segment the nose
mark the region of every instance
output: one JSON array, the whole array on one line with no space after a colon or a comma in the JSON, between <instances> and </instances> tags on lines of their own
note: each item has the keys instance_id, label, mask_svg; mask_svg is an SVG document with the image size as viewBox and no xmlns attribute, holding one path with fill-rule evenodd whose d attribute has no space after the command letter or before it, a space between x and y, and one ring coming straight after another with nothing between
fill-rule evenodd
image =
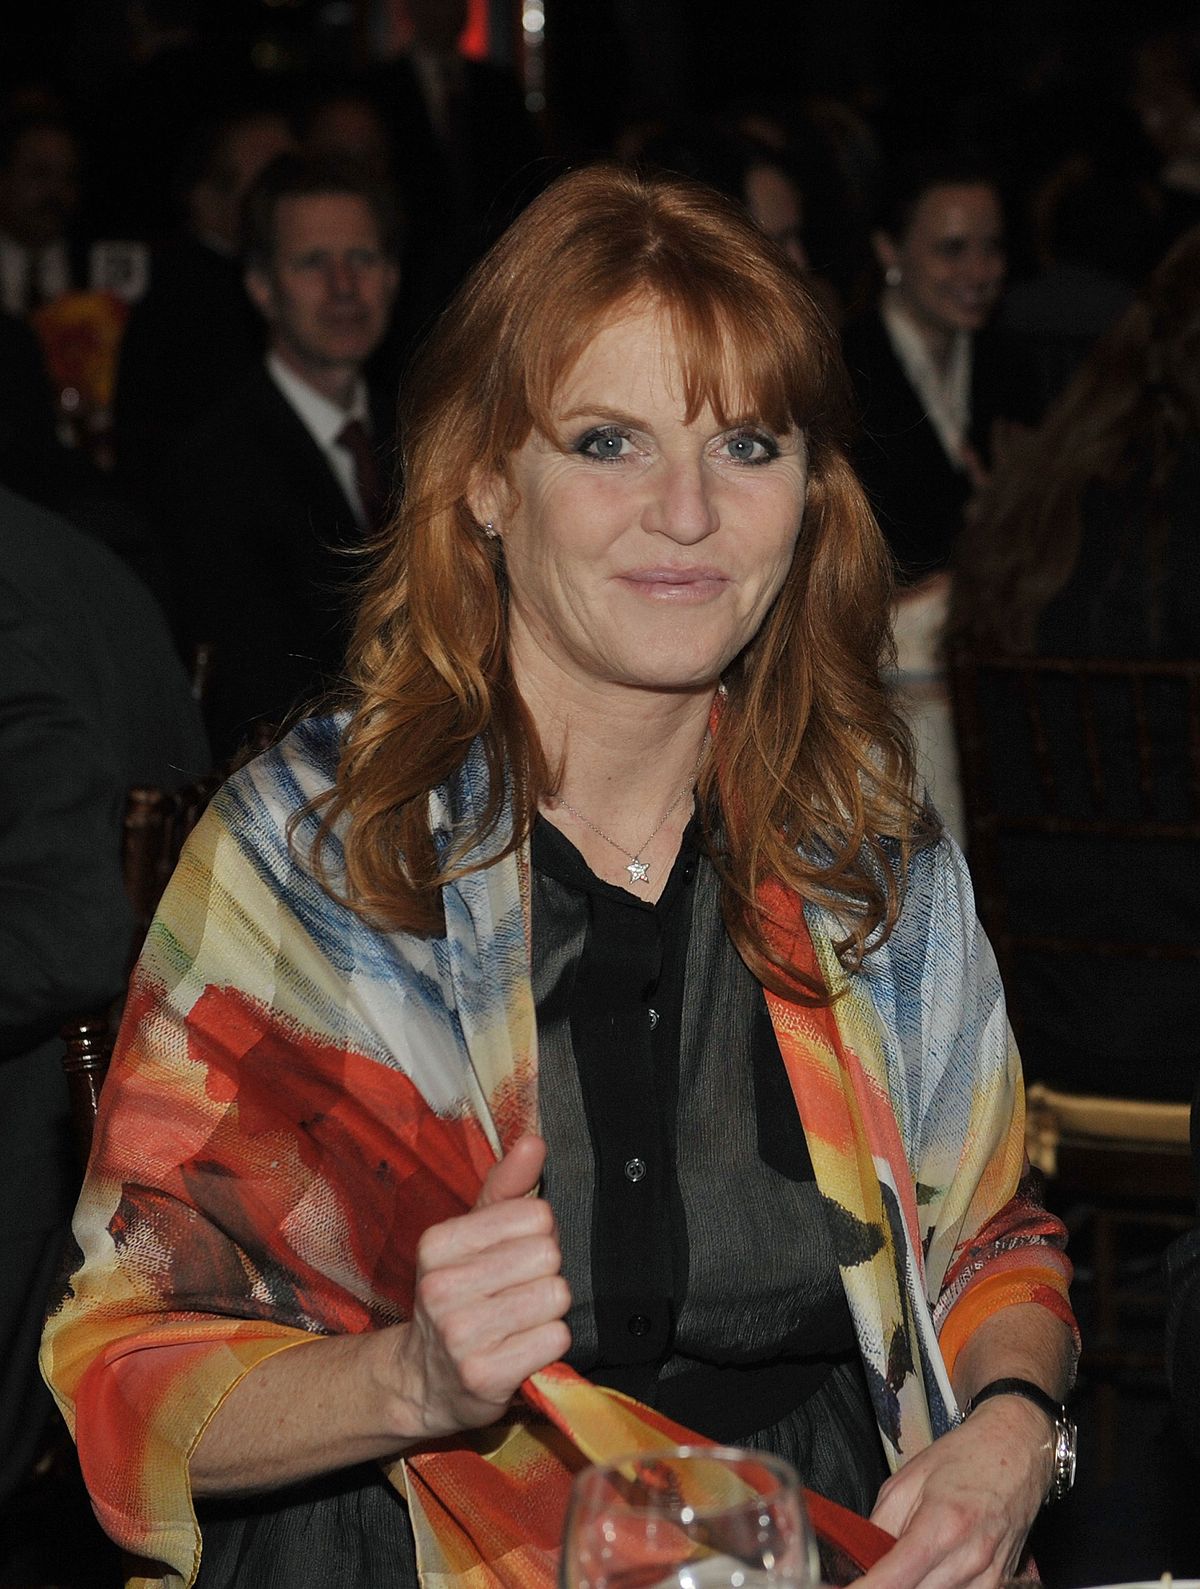
<instances>
[{"instance_id":1,"label":"nose","mask_svg":"<svg viewBox=\"0 0 1200 1589\"><path fill-rule=\"evenodd\" d=\"M665 535L681 544L694 544L714 532L720 523L715 498L715 485L701 457L688 456L671 459L664 458L653 472L651 490L643 520L645 527L653 533Z\"/></svg>"},{"instance_id":2,"label":"nose","mask_svg":"<svg viewBox=\"0 0 1200 1589\"><path fill-rule=\"evenodd\" d=\"M1003 253L988 249L981 249L972 252L968 257L968 277L973 286L989 287L999 282L1004 277L1006 262Z\"/></svg>"},{"instance_id":3,"label":"nose","mask_svg":"<svg viewBox=\"0 0 1200 1589\"><path fill-rule=\"evenodd\" d=\"M335 297L355 297L358 292L358 270L350 259L335 257L328 262L326 277L328 290Z\"/></svg>"}]
</instances>

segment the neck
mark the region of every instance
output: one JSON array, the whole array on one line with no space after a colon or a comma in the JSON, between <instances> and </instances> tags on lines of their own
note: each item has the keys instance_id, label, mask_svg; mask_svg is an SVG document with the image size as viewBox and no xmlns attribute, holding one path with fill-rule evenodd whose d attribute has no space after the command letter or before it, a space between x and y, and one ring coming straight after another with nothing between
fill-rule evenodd
<instances>
[{"instance_id":1,"label":"neck","mask_svg":"<svg viewBox=\"0 0 1200 1589\"><path fill-rule=\"evenodd\" d=\"M547 802L546 814L556 821L565 801L621 845L635 851L684 790L694 781L715 691L711 686L688 692L660 692L559 678L523 677L517 668L519 689L534 722L550 768L561 772L557 795ZM691 813L691 803L684 798L666 825L677 840ZM619 872L624 864L617 850L607 856Z\"/></svg>"},{"instance_id":2,"label":"neck","mask_svg":"<svg viewBox=\"0 0 1200 1589\"><path fill-rule=\"evenodd\" d=\"M341 409L348 410L352 405L360 376L360 369L355 365L319 365L300 358L287 345L275 343L271 349L277 358L300 380Z\"/></svg>"},{"instance_id":3,"label":"neck","mask_svg":"<svg viewBox=\"0 0 1200 1589\"><path fill-rule=\"evenodd\" d=\"M935 325L914 313L908 303L897 289L887 288L886 292L890 306L906 320L920 335L927 348L934 363L943 371L947 367L954 343L954 333L940 326Z\"/></svg>"}]
</instances>

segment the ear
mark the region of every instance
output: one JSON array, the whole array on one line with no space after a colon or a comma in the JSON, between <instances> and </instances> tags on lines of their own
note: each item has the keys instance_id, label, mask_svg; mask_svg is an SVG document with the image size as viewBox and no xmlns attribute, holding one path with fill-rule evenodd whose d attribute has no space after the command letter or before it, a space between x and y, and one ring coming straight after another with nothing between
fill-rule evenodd
<instances>
[{"instance_id":1,"label":"ear","mask_svg":"<svg viewBox=\"0 0 1200 1589\"><path fill-rule=\"evenodd\" d=\"M246 292L258 310L269 323L273 323L275 316L274 293L269 279L266 274L255 268L250 268L244 273L243 281Z\"/></svg>"},{"instance_id":2,"label":"ear","mask_svg":"<svg viewBox=\"0 0 1200 1589\"><path fill-rule=\"evenodd\" d=\"M899 264L899 253L892 238L886 232L877 229L871 233L871 245L881 269L885 272Z\"/></svg>"},{"instance_id":3,"label":"ear","mask_svg":"<svg viewBox=\"0 0 1200 1589\"><path fill-rule=\"evenodd\" d=\"M507 480L500 471L479 466L473 473L466 497L467 506L477 523L482 527L489 523L496 524L498 534L502 534L507 511L511 507L512 493Z\"/></svg>"}]
</instances>

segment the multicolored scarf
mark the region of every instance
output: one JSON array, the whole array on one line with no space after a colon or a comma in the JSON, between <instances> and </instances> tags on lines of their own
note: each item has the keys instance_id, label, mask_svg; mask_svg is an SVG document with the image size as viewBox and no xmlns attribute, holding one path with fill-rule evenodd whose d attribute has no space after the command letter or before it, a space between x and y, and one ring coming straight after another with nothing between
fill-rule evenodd
<instances>
[{"instance_id":1,"label":"multicolored scarf","mask_svg":"<svg viewBox=\"0 0 1200 1589\"><path fill-rule=\"evenodd\" d=\"M536 1039L521 861L509 857L446 889L443 939L374 931L318 887L305 861L317 829L309 817L288 837L288 819L332 783L340 722L312 720L225 785L187 847L136 969L116 1057L103 1091L94 1152L73 1228L81 1259L46 1329L43 1368L77 1439L81 1462L102 1525L143 1564L134 1585L191 1583L202 1549L188 1485L188 1457L211 1414L244 1374L268 1356L329 1334L383 1328L410 1316L417 1240L426 1227L469 1210L494 1158L536 1122ZM956 1352L981 1320L1012 1303L1036 1301L1069 1322L1061 1228L1021 1193L1023 1098L994 963L976 924L962 862L946 841L914 858L899 926L848 985L835 953L839 922L777 894L766 903L791 924L789 952L845 992L829 1010L768 1002L823 1194L885 1448L893 1467L947 1429L955 1411L949 1376ZM654 1412L555 1365L527 1382L520 1411L500 1426L394 1463L388 1475L408 1499L425 1584L552 1585L569 1476L584 1462L673 1443L683 1434ZM450 843L485 795L483 756L474 756L430 805L438 842Z\"/></svg>"}]
</instances>

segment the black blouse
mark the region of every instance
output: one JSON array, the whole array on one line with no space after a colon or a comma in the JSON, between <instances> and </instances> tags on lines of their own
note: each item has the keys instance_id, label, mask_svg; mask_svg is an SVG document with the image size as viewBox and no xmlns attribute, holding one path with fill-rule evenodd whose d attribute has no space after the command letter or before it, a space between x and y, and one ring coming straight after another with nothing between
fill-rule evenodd
<instances>
[{"instance_id":1,"label":"black blouse","mask_svg":"<svg viewBox=\"0 0 1200 1589\"><path fill-rule=\"evenodd\" d=\"M697 822L691 823L661 899L652 904L596 878L572 844L549 823L537 822L532 843L533 980L539 1039L539 1104L548 1148L545 1193L555 1210L572 1299L570 1364L595 1382L617 1387L712 1439L770 1449L795 1462L809 1485L861 1511L869 1511L885 1469L855 1337L806 1143L762 992L723 928L716 871L700 849Z\"/></svg>"}]
</instances>

